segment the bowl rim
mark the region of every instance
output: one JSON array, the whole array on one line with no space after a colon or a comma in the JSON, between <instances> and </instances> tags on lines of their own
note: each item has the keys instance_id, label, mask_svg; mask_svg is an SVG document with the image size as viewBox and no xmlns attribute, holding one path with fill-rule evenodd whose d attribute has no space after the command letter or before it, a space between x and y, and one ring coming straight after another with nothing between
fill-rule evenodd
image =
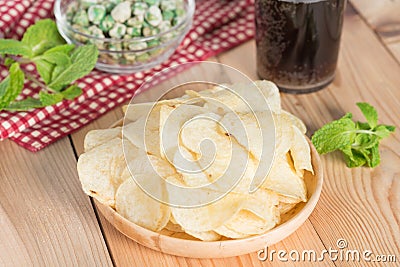
<instances>
[{"instance_id":1,"label":"bowl rim","mask_svg":"<svg viewBox=\"0 0 400 267\"><path fill-rule=\"evenodd\" d=\"M195 0L187 0L187 12L183 20L176 25L166 31L161 32L155 35L144 37L133 37L129 39L104 38L102 38L87 34L79 31L73 28L67 20L63 18L63 14L61 12L61 2L64 0L56 0L54 4L54 8L53 9L56 20L58 22L64 27L71 31L84 37L108 43L118 43L134 41L136 42L141 41L148 41L156 39L161 37L169 33L171 33L181 28L185 29L187 25L191 25L195 10Z\"/></svg>"},{"instance_id":2,"label":"bowl rim","mask_svg":"<svg viewBox=\"0 0 400 267\"><path fill-rule=\"evenodd\" d=\"M115 209L107 205L103 204L94 198L96 206L100 206L100 211L113 226L120 232L136 242L141 243L138 241L133 239L117 227L114 223L109 220L109 217L104 214L104 209L112 215L116 217L131 229L134 229L151 236L157 236L168 242L179 242L179 244L192 245L213 245L218 244L221 246L226 245L230 245L243 242L256 240L273 234L291 226L297 222L298 226L293 230L287 232L287 235L283 236L282 240L298 229L308 218L314 210L320 197L322 191L323 179L323 170L320 157L318 153L309 138L307 136L307 141L310 147L310 152L314 162L313 166L314 170L314 175L317 180L314 192L301 209L300 211L288 220L283 223L278 225L265 233L244 238L223 240L212 241L192 240L179 238L152 231L136 224L130 221L117 212ZM114 128L122 125L124 119L120 119L108 128ZM171 254L160 249L161 252ZM180 256L182 255L174 254Z\"/></svg>"}]
</instances>

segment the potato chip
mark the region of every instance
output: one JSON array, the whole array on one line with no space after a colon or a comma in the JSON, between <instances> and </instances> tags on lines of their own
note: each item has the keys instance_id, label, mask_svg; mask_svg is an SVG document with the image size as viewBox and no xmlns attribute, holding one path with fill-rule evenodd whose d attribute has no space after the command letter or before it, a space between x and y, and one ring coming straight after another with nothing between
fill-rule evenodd
<instances>
[{"instance_id":1,"label":"potato chip","mask_svg":"<svg viewBox=\"0 0 400 267\"><path fill-rule=\"evenodd\" d=\"M221 235L220 235L214 231L202 231L204 232L193 231L187 230L186 233L203 241L216 241L220 239L221 237Z\"/></svg>"},{"instance_id":2,"label":"potato chip","mask_svg":"<svg viewBox=\"0 0 400 267\"><path fill-rule=\"evenodd\" d=\"M231 85L222 85L218 87L223 89L216 90L213 94L205 94L204 98L207 103L207 107L213 112L221 115L229 112L246 113L261 111L270 110L278 114L281 112L281 108L279 91L275 84L268 81L259 81L252 83L239 83Z\"/></svg>"},{"instance_id":3,"label":"potato chip","mask_svg":"<svg viewBox=\"0 0 400 267\"><path fill-rule=\"evenodd\" d=\"M250 236L251 235L247 234L240 233L234 230L228 228L224 225L223 225L213 230L217 233L222 236L224 236L228 238L238 239L243 238Z\"/></svg>"},{"instance_id":4,"label":"potato chip","mask_svg":"<svg viewBox=\"0 0 400 267\"><path fill-rule=\"evenodd\" d=\"M290 149L290 153L293 159L294 165L296 171L299 176L303 176L304 172L304 170L307 170L313 173L313 169L311 163L311 154L310 147L304 135L296 126L292 126L293 130L293 140L292 145Z\"/></svg>"},{"instance_id":5,"label":"potato chip","mask_svg":"<svg viewBox=\"0 0 400 267\"><path fill-rule=\"evenodd\" d=\"M242 207L242 209L245 209L268 221L279 221L279 218L276 218L276 212L275 207L279 202L279 198L276 193L272 191L260 188L256 191L248 195L247 198Z\"/></svg>"},{"instance_id":6,"label":"potato chip","mask_svg":"<svg viewBox=\"0 0 400 267\"><path fill-rule=\"evenodd\" d=\"M208 180L207 175L202 171L202 167L198 163L193 153L189 152L185 147L180 147L175 153L173 161L173 164L177 170L177 172L181 174L185 186L192 187L197 187L204 186L210 183L210 180Z\"/></svg>"},{"instance_id":7,"label":"potato chip","mask_svg":"<svg viewBox=\"0 0 400 267\"><path fill-rule=\"evenodd\" d=\"M278 216L273 217L275 220L269 220L262 218L250 211L243 209L229 220L223 224L227 228L246 235L255 235L264 233L269 230L273 228L279 221ZM276 210L276 207L273 207L274 211Z\"/></svg>"},{"instance_id":8,"label":"potato chip","mask_svg":"<svg viewBox=\"0 0 400 267\"><path fill-rule=\"evenodd\" d=\"M220 123L220 131L226 131L236 139L239 144L247 149L257 160L261 160L262 154L265 153L272 153L274 148L275 130L273 125L274 123L272 115L267 110L262 112L248 113L244 114L230 113L225 114Z\"/></svg>"},{"instance_id":9,"label":"potato chip","mask_svg":"<svg viewBox=\"0 0 400 267\"><path fill-rule=\"evenodd\" d=\"M170 220L166 225L164 229L166 229L172 232L179 232L183 233L184 231L180 225L172 222L171 219L172 215L171 214Z\"/></svg>"},{"instance_id":10,"label":"potato chip","mask_svg":"<svg viewBox=\"0 0 400 267\"><path fill-rule=\"evenodd\" d=\"M287 111L283 110L282 111L280 115L283 117L285 117L285 120L288 120L292 122L292 125L296 126L300 131L302 134L306 134L307 130L307 129L303 121L294 115Z\"/></svg>"},{"instance_id":11,"label":"potato chip","mask_svg":"<svg viewBox=\"0 0 400 267\"><path fill-rule=\"evenodd\" d=\"M279 194L290 197L298 199L302 201L307 201L306 187L303 179L299 177L296 173L292 171L289 164L286 159L286 155L284 156L276 157L273 165L270 172L264 182L262 186L263 188L271 190Z\"/></svg>"},{"instance_id":12,"label":"potato chip","mask_svg":"<svg viewBox=\"0 0 400 267\"><path fill-rule=\"evenodd\" d=\"M276 195L278 195L278 199L280 203L295 204L296 204L300 202L298 198L295 198L279 194Z\"/></svg>"},{"instance_id":13,"label":"potato chip","mask_svg":"<svg viewBox=\"0 0 400 267\"><path fill-rule=\"evenodd\" d=\"M154 108L155 104L152 102L148 102L146 103L140 103L127 105L123 107L123 111L125 114L125 121L130 122L134 122L141 118L146 117L153 108Z\"/></svg>"},{"instance_id":14,"label":"potato chip","mask_svg":"<svg viewBox=\"0 0 400 267\"><path fill-rule=\"evenodd\" d=\"M180 137L183 145L190 151L198 155L198 163L207 175L209 181L213 182L225 173L230 163L232 154L232 146L230 136L218 132L218 123L216 120L220 118L214 114L205 114L200 116L196 116L182 128Z\"/></svg>"},{"instance_id":15,"label":"potato chip","mask_svg":"<svg viewBox=\"0 0 400 267\"><path fill-rule=\"evenodd\" d=\"M160 156L159 145L159 133L158 128L151 128L146 122L146 117L142 117L134 122L124 125L123 130L123 135L133 144L143 150L148 152L153 155Z\"/></svg>"},{"instance_id":16,"label":"potato chip","mask_svg":"<svg viewBox=\"0 0 400 267\"><path fill-rule=\"evenodd\" d=\"M124 217L136 224L152 231L159 231L167 225L170 217L170 208L167 206L155 200L142 191L140 187L135 182L133 179L128 179L120 186L116 194L116 210Z\"/></svg>"},{"instance_id":17,"label":"potato chip","mask_svg":"<svg viewBox=\"0 0 400 267\"><path fill-rule=\"evenodd\" d=\"M80 156L77 164L77 168L82 187L86 194L94 197L102 203L113 207L115 203L115 192L126 177L122 177L122 173L125 171L126 165L122 148L122 140L119 138L115 138L101 145L96 147Z\"/></svg>"},{"instance_id":18,"label":"potato chip","mask_svg":"<svg viewBox=\"0 0 400 267\"><path fill-rule=\"evenodd\" d=\"M286 154L289 151L293 141L293 135L292 121L286 116L282 116L282 114L278 115L273 115L275 125L276 135L275 139L276 145L275 153L277 156L281 156Z\"/></svg>"},{"instance_id":19,"label":"potato chip","mask_svg":"<svg viewBox=\"0 0 400 267\"><path fill-rule=\"evenodd\" d=\"M121 127L117 127L115 128L105 129L93 130L88 132L85 137L84 144L84 151L87 152L92 149L107 142L108 141L113 139L117 137L121 138Z\"/></svg>"},{"instance_id":20,"label":"potato chip","mask_svg":"<svg viewBox=\"0 0 400 267\"><path fill-rule=\"evenodd\" d=\"M199 232L210 231L222 225L239 211L245 198L244 196L237 194L229 194L223 198L209 205L197 208L171 208L173 216L177 223L182 226L185 231L195 231Z\"/></svg>"},{"instance_id":21,"label":"potato chip","mask_svg":"<svg viewBox=\"0 0 400 267\"><path fill-rule=\"evenodd\" d=\"M281 215L285 214L294 208L297 204L298 203L288 203L280 202L277 207L278 210Z\"/></svg>"},{"instance_id":22,"label":"potato chip","mask_svg":"<svg viewBox=\"0 0 400 267\"><path fill-rule=\"evenodd\" d=\"M160 153L163 158L167 158L172 161L174 155L177 150L179 139L179 134L181 129L183 125L197 115L205 112L205 109L203 107L181 104L183 105L171 106L162 105L160 109L159 133L160 147Z\"/></svg>"}]
</instances>

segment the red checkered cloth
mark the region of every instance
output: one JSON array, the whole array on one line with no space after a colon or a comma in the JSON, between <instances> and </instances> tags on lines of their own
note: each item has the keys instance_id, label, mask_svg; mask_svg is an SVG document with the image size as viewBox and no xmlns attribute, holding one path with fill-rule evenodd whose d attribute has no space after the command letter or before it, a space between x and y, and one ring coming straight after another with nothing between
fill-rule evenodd
<instances>
[{"instance_id":1,"label":"red checkered cloth","mask_svg":"<svg viewBox=\"0 0 400 267\"><path fill-rule=\"evenodd\" d=\"M200 61L236 46L254 37L254 0L248 0L203 0L196 2L196 9L192 28L176 52L164 63L150 70L122 76L96 71L78 81L79 86L83 89L83 94L72 101L65 100L55 105L26 112L16 112L0 111L0 140L9 138L30 151L37 151L78 129L104 114L108 111L131 99L134 93L141 85L145 79L165 68L181 63ZM54 17L52 12L54 0L9 0L0 2L0 37L19 39L30 25L40 19ZM39 88L35 84L28 81L19 99L38 96ZM8 73L4 66L0 66L0 79L4 78ZM25 70L35 73L34 65L27 65Z\"/></svg>"}]
</instances>

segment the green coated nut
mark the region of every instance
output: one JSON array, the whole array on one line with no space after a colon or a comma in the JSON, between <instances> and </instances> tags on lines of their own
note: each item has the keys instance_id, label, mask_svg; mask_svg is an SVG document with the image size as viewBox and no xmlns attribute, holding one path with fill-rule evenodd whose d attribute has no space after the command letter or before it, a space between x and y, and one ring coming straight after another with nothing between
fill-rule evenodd
<instances>
[{"instance_id":1,"label":"green coated nut","mask_svg":"<svg viewBox=\"0 0 400 267\"><path fill-rule=\"evenodd\" d=\"M160 4L160 0L144 0L144 2L146 2L149 6L156 5L158 6Z\"/></svg>"},{"instance_id":2,"label":"green coated nut","mask_svg":"<svg viewBox=\"0 0 400 267\"><path fill-rule=\"evenodd\" d=\"M171 22L169 21L163 21L158 25L158 29L162 32L164 32L170 29L171 29L172 25L171 27Z\"/></svg>"},{"instance_id":3,"label":"green coated nut","mask_svg":"<svg viewBox=\"0 0 400 267\"><path fill-rule=\"evenodd\" d=\"M128 60L128 62L132 63L135 62L136 58L136 57L135 53L124 53L124 58Z\"/></svg>"},{"instance_id":4,"label":"green coated nut","mask_svg":"<svg viewBox=\"0 0 400 267\"><path fill-rule=\"evenodd\" d=\"M159 25L163 19L161 11L158 6L151 6L147 11L145 15L145 20L151 25L155 27Z\"/></svg>"},{"instance_id":5,"label":"green coated nut","mask_svg":"<svg viewBox=\"0 0 400 267\"><path fill-rule=\"evenodd\" d=\"M163 21L172 21L172 20L175 16L175 12L172 10L166 10L162 12Z\"/></svg>"},{"instance_id":6,"label":"green coated nut","mask_svg":"<svg viewBox=\"0 0 400 267\"><path fill-rule=\"evenodd\" d=\"M176 8L176 1L174 0L162 0L160 4L161 9L164 11L168 11L175 10Z\"/></svg>"},{"instance_id":7,"label":"green coated nut","mask_svg":"<svg viewBox=\"0 0 400 267\"><path fill-rule=\"evenodd\" d=\"M131 3L128 1L124 1L115 6L111 12L111 16L112 16L114 20L120 23L123 23L128 20L131 16Z\"/></svg>"},{"instance_id":8,"label":"green coated nut","mask_svg":"<svg viewBox=\"0 0 400 267\"><path fill-rule=\"evenodd\" d=\"M105 16L103 20L102 20L100 24L100 28L103 32L107 32L110 31L115 24L116 23L114 19L113 19L111 15L106 15L108 16Z\"/></svg>"},{"instance_id":9,"label":"green coated nut","mask_svg":"<svg viewBox=\"0 0 400 267\"><path fill-rule=\"evenodd\" d=\"M79 33L74 34L74 39L78 41L79 42L86 44L88 41L88 37L84 36L83 34L89 35L90 35L90 31L85 27L83 27L79 25L76 24L72 26L73 29L81 33L82 33L82 34L78 34Z\"/></svg>"},{"instance_id":10,"label":"green coated nut","mask_svg":"<svg viewBox=\"0 0 400 267\"><path fill-rule=\"evenodd\" d=\"M155 39L147 41L147 45L149 48L158 46L159 44L160 46L160 41L158 39Z\"/></svg>"},{"instance_id":11,"label":"green coated nut","mask_svg":"<svg viewBox=\"0 0 400 267\"><path fill-rule=\"evenodd\" d=\"M75 25L77 25L85 27L89 26L89 20L88 16L86 12L82 10L80 10L76 12L72 20L72 23Z\"/></svg>"},{"instance_id":12,"label":"green coated nut","mask_svg":"<svg viewBox=\"0 0 400 267\"><path fill-rule=\"evenodd\" d=\"M128 27L126 31L127 34L132 37L140 37L142 34L142 27Z\"/></svg>"},{"instance_id":13,"label":"green coated nut","mask_svg":"<svg viewBox=\"0 0 400 267\"><path fill-rule=\"evenodd\" d=\"M146 37L152 36L157 34L161 32L160 31L158 28L150 26L146 27L143 27L142 32L143 36Z\"/></svg>"},{"instance_id":14,"label":"green coated nut","mask_svg":"<svg viewBox=\"0 0 400 267\"><path fill-rule=\"evenodd\" d=\"M175 13L176 17L184 17L185 13L185 10L181 8L179 8L175 10Z\"/></svg>"},{"instance_id":15,"label":"green coated nut","mask_svg":"<svg viewBox=\"0 0 400 267\"><path fill-rule=\"evenodd\" d=\"M104 6L100 5L93 5L89 7L87 12L89 20L90 21L94 24L98 26L106 14L106 10Z\"/></svg>"},{"instance_id":16,"label":"green coated nut","mask_svg":"<svg viewBox=\"0 0 400 267\"><path fill-rule=\"evenodd\" d=\"M136 16L127 20L126 23L127 26L136 27L142 27L144 21L144 17L143 15L140 15Z\"/></svg>"},{"instance_id":17,"label":"green coated nut","mask_svg":"<svg viewBox=\"0 0 400 267\"><path fill-rule=\"evenodd\" d=\"M122 51L122 45L119 43L110 43L108 46L108 50L115 52L118 52ZM115 59L117 59L121 58L121 54L119 53L109 53L109 57L110 56Z\"/></svg>"},{"instance_id":18,"label":"green coated nut","mask_svg":"<svg viewBox=\"0 0 400 267\"><path fill-rule=\"evenodd\" d=\"M136 59L137 62L145 62L149 60L150 58L150 57L149 53L144 53L142 54L137 56Z\"/></svg>"},{"instance_id":19,"label":"green coated nut","mask_svg":"<svg viewBox=\"0 0 400 267\"><path fill-rule=\"evenodd\" d=\"M147 48L147 43L142 41L140 42L131 42L128 47L130 49L128 50L134 51L143 50ZM145 52L137 52L136 51L137 55L140 55Z\"/></svg>"},{"instance_id":20,"label":"green coated nut","mask_svg":"<svg viewBox=\"0 0 400 267\"><path fill-rule=\"evenodd\" d=\"M109 32L110 37L117 39L121 39L126 33L126 31L127 27L123 24L119 23L115 23L113 27Z\"/></svg>"},{"instance_id":21,"label":"green coated nut","mask_svg":"<svg viewBox=\"0 0 400 267\"><path fill-rule=\"evenodd\" d=\"M80 3L82 9L86 9L93 5L95 5L99 3L101 1L97 0L81 0Z\"/></svg>"},{"instance_id":22,"label":"green coated nut","mask_svg":"<svg viewBox=\"0 0 400 267\"><path fill-rule=\"evenodd\" d=\"M98 27L95 25L93 25L88 28L88 29L90 33L90 35L100 38L104 38L105 37L102 30Z\"/></svg>"},{"instance_id":23,"label":"green coated nut","mask_svg":"<svg viewBox=\"0 0 400 267\"><path fill-rule=\"evenodd\" d=\"M148 8L148 5L146 3L142 2L135 2L132 7L132 14L136 16L144 16Z\"/></svg>"}]
</instances>

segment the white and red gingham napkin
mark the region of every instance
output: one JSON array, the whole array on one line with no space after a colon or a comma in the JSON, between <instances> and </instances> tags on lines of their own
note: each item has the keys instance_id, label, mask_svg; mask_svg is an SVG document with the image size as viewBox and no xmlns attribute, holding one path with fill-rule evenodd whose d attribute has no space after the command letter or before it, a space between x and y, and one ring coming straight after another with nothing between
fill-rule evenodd
<instances>
[{"instance_id":1,"label":"white and red gingham napkin","mask_svg":"<svg viewBox=\"0 0 400 267\"><path fill-rule=\"evenodd\" d=\"M55 105L26 112L16 112L0 111L0 140L9 138L30 151L37 151L80 128L117 106L130 100L134 93L141 85L146 78L163 69L176 64L203 60L240 44L254 37L254 0L201 0L196 2L196 10L192 28L174 55L164 63L150 70L123 76L96 71L79 80L79 85L84 91L82 95L73 101L65 100ZM0 37L19 39L30 25L40 19L54 17L52 12L54 0L9 0L0 2ZM27 81L20 100L28 96L38 97L38 89L36 85ZM8 74L6 68L0 65L0 80ZM26 71L35 72L34 65L26 65Z\"/></svg>"}]
</instances>

